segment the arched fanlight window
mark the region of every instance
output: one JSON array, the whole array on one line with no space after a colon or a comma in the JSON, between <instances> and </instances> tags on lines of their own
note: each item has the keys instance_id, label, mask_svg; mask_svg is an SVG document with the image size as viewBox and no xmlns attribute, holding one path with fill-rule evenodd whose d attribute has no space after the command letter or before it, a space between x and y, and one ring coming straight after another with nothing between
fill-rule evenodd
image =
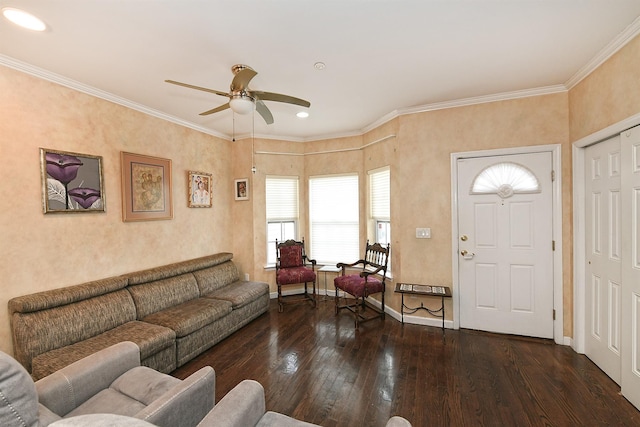
<instances>
[{"instance_id":1,"label":"arched fanlight window","mask_svg":"<svg viewBox=\"0 0 640 427\"><path fill-rule=\"evenodd\" d=\"M489 166L481 171L476 177L473 182L470 194L495 194L504 199L519 193L537 193L541 191L538 179L529 169L521 165L511 162L504 162Z\"/></svg>"}]
</instances>

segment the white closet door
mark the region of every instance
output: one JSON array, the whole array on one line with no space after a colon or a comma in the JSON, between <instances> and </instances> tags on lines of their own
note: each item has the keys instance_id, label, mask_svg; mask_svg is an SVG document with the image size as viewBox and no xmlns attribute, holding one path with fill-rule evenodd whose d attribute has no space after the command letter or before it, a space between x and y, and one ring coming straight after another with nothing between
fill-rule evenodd
<instances>
[{"instance_id":1,"label":"white closet door","mask_svg":"<svg viewBox=\"0 0 640 427\"><path fill-rule=\"evenodd\" d=\"M623 206L624 215L622 224L624 237L623 248L621 307L621 350L621 390L623 395L640 410L640 126L621 133L621 145L623 164L622 182Z\"/></svg>"},{"instance_id":2,"label":"white closet door","mask_svg":"<svg viewBox=\"0 0 640 427\"><path fill-rule=\"evenodd\" d=\"M585 154L586 258L586 319L585 354L609 376L620 385L620 344L621 260L621 169L620 140L618 135L606 141L588 147Z\"/></svg>"}]
</instances>

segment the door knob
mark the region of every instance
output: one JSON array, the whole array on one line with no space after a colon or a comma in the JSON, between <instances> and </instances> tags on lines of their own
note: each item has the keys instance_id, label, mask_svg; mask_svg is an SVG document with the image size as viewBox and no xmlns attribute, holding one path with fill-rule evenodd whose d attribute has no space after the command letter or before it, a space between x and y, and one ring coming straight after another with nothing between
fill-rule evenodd
<instances>
[{"instance_id":1,"label":"door knob","mask_svg":"<svg viewBox=\"0 0 640 427\"><path fill-rule=\"evenodd\" d=\"M463 258L468 260L473 259L473 258L475 255L475 253L471 253L466 250L462 250L460 253L463 257Z\"/></svg>"},{"instance_id":2,"label":"door knob","mask_svg":"<svg viewBox=\"0 0 640 427\"><path fill-rule=\"evenodd\" d=\"M468 251L466 250L462 250L461 253L461 255L466 256L468 253Z\"/></svg>"}]
</instances>

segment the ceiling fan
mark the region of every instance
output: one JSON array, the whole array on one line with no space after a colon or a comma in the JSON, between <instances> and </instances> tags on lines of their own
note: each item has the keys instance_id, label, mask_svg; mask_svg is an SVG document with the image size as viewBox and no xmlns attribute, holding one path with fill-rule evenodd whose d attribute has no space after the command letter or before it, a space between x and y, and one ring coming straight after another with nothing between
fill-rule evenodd
<instances>
[{"instance_id":1,"label":"ceiling fan","mask_svg":"<svg viewBox=\"0 0 640 427\"><path fill-rule=\"evenodd\" d=\"M240 64L236 64L231 69L234 75L229 93L197 86L172 80L165 80L165 82L189 88L208 92L227 97L230 99L228 103L201 113L199 115L204 116L219 112L229 108L239 114L247 114L255 110L260 114L267 124L272 124L274 121L273 116L268 108L263 101L273 101L298 105L305 107L310 107L310 102L302 99L286 95L271 92L257 91L248 89L248 84L257 73L251 67Z\"/></svg>"}]
</instances>

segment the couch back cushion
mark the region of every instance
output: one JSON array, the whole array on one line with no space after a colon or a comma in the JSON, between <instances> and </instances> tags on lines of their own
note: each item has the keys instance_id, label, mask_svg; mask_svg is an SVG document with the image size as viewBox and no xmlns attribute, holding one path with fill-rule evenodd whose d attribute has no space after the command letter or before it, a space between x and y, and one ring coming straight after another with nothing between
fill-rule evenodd
<instances>
[{"instance_id":1,"label":"couch back cushion","mask_svg":"<svg viewBox=\"0 0 640 427\"><path fill-rule=\"evenodd\" d=\"M235 264L230 260L219 265L196 271L193 273L198 285L201 295L205 295L236 281L239 280L239 273Z\"/></svg>"},{"instance_id":2,"label":"couch back cushion","mask_svg":"<svg viewBox=\"0 0 640 427\"><path fill-rule=\"evenodd\" d=\"M70 345L102 333L136 319L136 310L131 296L127 290L123 289L64 305L32 311L21 312L14 310L11 319L14 344L14 355L17 360L30 371L33 357L52 350Z\"/></svg>"},{"instance_id":3,"label":"couch back cushion","mask_svg":"<svg viewBox=\"0 0 640 427\"><path fill-rule=\"evenodd\" d=\"M145 283L138 285L130 285L128 289L133 298L137 312L137 318L142 319L147 316L165 309L199 297L199 292L195 277L191 273L187 273L176 276Z\"/></svg>"}]
</instances>

